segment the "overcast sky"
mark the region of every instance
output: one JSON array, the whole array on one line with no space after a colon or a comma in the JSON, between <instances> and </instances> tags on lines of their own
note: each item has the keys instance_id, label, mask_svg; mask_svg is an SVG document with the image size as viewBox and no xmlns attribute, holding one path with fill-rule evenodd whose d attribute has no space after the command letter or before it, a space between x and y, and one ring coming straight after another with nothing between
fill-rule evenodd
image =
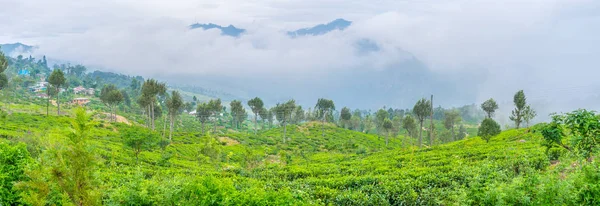
<instances>
[{"instance_id":1,"label":"overcast sky","mask_svg":"<svg viewBox=\"0 0 600 206\"><path fill-rule=\"evenodd\" d=\"M559 96L596 95L600 88L597 80L600 73L600 1L593 0L331 0L118 0L93 1L89 0L0 0L0 43L20 42L40 46L38 53L124 73L156 77L166 71L184 76L210 74L239 76L246 75L298 76L356 69L381 69L402 60L405 56L398 48L422 60L433 72L447 73L483 70L487 74L485 84L479 85L478 100L493 97L509 99L516 89L523 88L531 94L529 98L555 102ZM292 39L284 35L286 31L328 22L341 17L354 22L348 29L319 36ZM219 31L188 30L187 26L196 22L235 26L247 29L247 33L238 38L220 36ZM367 38L376 41L382 50L372 55L357 55L353 49L356 41Z\"/></svg>"}]
</instances>

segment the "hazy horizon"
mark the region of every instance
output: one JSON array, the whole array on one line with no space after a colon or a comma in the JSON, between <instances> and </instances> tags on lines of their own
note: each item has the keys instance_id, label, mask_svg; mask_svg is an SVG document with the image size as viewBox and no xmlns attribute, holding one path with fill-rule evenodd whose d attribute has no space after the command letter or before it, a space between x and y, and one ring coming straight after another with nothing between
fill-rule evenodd
<instances>
[{"instance_id":1,"label":"hazy horizon","mask_svg":"<svg viewBox=\"0 0 600 206\"><path fill-rule=\"evenodd\" d=\"M441 98L433 104L448 107L481 102L490 97L509 104L516 90L524 89L532 103L541 113L540 118L546 118L545 113L570 110L584 107L598 110L600 83L596 82L600 37L600 1L506 1L500 2L478 1L383 1L375 4L370 1L174 1L166 3L162 1L85 1L61 0L51 2L39 1L9 1L0 11L0 17L6 20L1 27L0 43L19 42L40 47L33 54L80 63L96 69L165 80L172 84L201 86L231 92L242 98L267 95L274 101L290 98L309 103L322 96L340 100L340 106L348 105L367 108L386 106L407 108L417 99L432 94ZM353 23L345 30L335 30L322 35L290 37L285 32L327 23L341 17ZM224 26L233 25L246 31L238 37L222 35L220 30L188 29L193 23L212 23ZM377 46L377 50L364 52L356 43L366 39ZM395 82L393 78L376 81L396 71L398 77L408 74L416 74L421 80L407 77ZM382 88L382 94L374 94L365 100L357 100L356 95L374 93ZM414 58L422 63L421 67L405 66L407 61ZM361 75L375 73L371 79L362 80ZM348 85L354 86L356 90L342 91ZM387 91L406 90L397 94ZM388 93L394 97L382 98ZM339 83L347 80L353 83Z\"/></svg>"}]
</instances>

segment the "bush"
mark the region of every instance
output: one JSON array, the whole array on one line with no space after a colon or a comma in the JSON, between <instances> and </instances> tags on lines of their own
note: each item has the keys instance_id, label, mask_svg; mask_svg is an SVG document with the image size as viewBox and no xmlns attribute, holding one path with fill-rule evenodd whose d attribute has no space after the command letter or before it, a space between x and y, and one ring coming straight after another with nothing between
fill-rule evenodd
<instances>
[{"instance_id":1,"label":"bush","mask_svg":"<svg viewBox=\"0 0 600 206\"><path fill-rule=\"evenodd\" d=\"M487 142L488 142L490 138L499 134L500 134L501 130L500 129L500 125L492 119L491 118L487 118L482 121L481 125L478 130L478 136L479 136Z\"/></svg>"}]
</instances>

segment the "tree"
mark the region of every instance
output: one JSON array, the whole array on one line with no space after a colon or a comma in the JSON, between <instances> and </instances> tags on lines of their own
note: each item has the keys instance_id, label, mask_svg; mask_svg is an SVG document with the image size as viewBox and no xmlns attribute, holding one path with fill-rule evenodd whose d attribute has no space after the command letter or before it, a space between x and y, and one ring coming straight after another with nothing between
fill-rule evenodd
<instances>
[{"instance_id":1,"label":"tree","mask_svg":"<svg viewBox=\"0 0 600 206\"><path fill-rule=\"evenodd\" d=\"M157 81L153 79L147 79L142 86L142 95L145 100L143 101L149 104L147 104L147 105L149 113L150 127L151 125L153 131L155 128L155 107L157 100L157 96L160 95L165 95L166 93L166 84L164 83L160 83Z\"/></svg>"},{"instance_id":2,"label":"tree","mask_svg":"<svg viewBox=\"0 0 600 206\"><path fill-rule=\"evenodd\" d=\"M6 58L2 52L0 50L0 90L4 89L7 85L8 87L8 80L7 76L3 73L7 68L8 66L8 62Z\"/></svg>"},{"instance_id":3,"label":"tree","mask_svg":"<svg viewBox=\"0 0 600 206\"><path fill-rule=\"evenodd\" d=\"M305 112L302 107L303 106L298 105L294 110L293 119L293 123L298 124L305 120Z\"/></svg>"},{"instance_id":4,"label":"tree","mask_svg":"<svg viewBox=\"0 0 600 206\"><path fill-rule=\"evenodd\" d=\"M202 104L198 104L196 110L196 118L200 121L201 125L201 129L203 134L204 134L204 130L205 128L204 124L208 121L211 115L211 110L210 106L206 103L200 103Z\"/></svg>"},{"instance_id":5,"label":"tree","mask_svg":"<svg viewBox=\"0 0 600 206\"><path fill-rule=\"evenodd\" d=\"M295 104L295 100L289 100L288 102L284 103L283 104L279 103L274 107L274 110L275 116L278 122L280 122L284 128L283 135L283 143L287 142L286 141L287 122L291 119L291 116L292 112L296 106Z\"/></svg>"},{"instance_id":6,"label":"tree","mask_svg":"<svg viewBox=\"0 0 600 206\"><path fill-rule=\"evenodd\" d=\"M345 107L341 109L340 116L341 121L342 119L342 124L344 128L348 128L348 126L352 117L352 115L349 108Z\"/></svg>"},{"instance_id":7,"label":"tree","mask_svg":"<svg viewBox=\"0 0 600 206\"><path fill-rule=\"evenodd\" d=\"M323 124L322 125L322 135L323 137L325 136L324 127L324 123L325 125L327 115L331 113L335 108L334 102L331 100L320 98L317 102L315 106L315 110L317 111L317 116L322 119Z\"/></svg>"},{"instance_id":8,"label":"tree","mask_svg":"<svg viewBox=\"0 0 600 206\"><path fill-rule=\"evenodd\" d=\"M549 149L555 146L560 146L584 158L590 163L593 159L593 154L598 151L600 144L600 121L599 117L595 112L581 109L561 115L553 115L551 123L547 124L543 127L541 132L544 137L545 141L544 145ZM566 137L572 137L565 140Z\"/></svg>"},{"instance_id":9,"label":"tree","mask_svg":"<svg viewBox=\"0 0 600 206\"><path fill-rule=\"evenodd\" d=\"M389 133L389 132L392 128L393 124L391 120L388 118L386 118L383 123L383 127L386 132L385 138L386 146L388 145Z\"/></svg>"},{"instance_id":10,"label":"tree","mask_svg":"<svg viewBox=\"0 0 600 206\"><path fill-rule=\"evenodd\" d=\"M259 112L259 115L262 121L263 126L262 126L264 129L265 125L265 124L269 118L269 113L271 112L267 109L263 107ZM270 118L272 119L272 114Z\"/></svg>"},{"instance_id":11,"label":"tree","mask_svg":"<svg viewBox=\"0 0 600 206\"><path fill-rule=\"evenodd\" d=\"M456 135L454 131L455 125L459 123L461 120L460 113L456 110L452 110L450 111L446 111L444 115L445 116L444 120L444 124L445 128L451 131L452 139L454 142L456 139Z\"/></svg>"},{"instance_id":12,"label":"tree","mask_svg":"<svg viewBox=\"0 0 600 206\"><path fill-rule=\"evenodd\" d=\"M273 125L274 120L275 112L274 108L272 108L268 110L267 115L267 119L269 123L269 124L270 129Z\"/></svg>"},{"instance_id":13,"label":"tree","mask_svg":"<svg viewBox=\"0 0 600 206\"><path fill-rule=\"evenodd\" d=\"M403 128L407 131L408 135L414 137L417 127L415 120L412 116L408 115L403 120L402 124Z\"/></svg>"},{"instance_id":14,"label":"tree","mask_svg":"<svg viewBox=\"0 0 600 206\"><path fill-rule=\"evenodd\" d=\"M184 107L187 113L188 111L188 113L191 112L193 109L194 111L194 104L191 102L186 102L184 106Z\"/></svg>"},{"instance_id":15,"label":"tree","mask_svg":"<svg viewBox=\"0 0 600 206\"><path fill-rule=\"evenodd\" d=\"M177 117L178 116L179 116L184 108L184 103L183 99L181 95L178 91L172 91L171 95L167 98L166 105L168 109L169 118L170 120L170 124L169 141L172 141L172 135L174 126L174 122Z\"/></svg>"},{"instance_id":16,"label":"tree","mask_svg":"<svg viewBox=\"0 0 600 206\"><path fill-rule=\"evenodd\" d=\"M262 100L258 97L255 97L247 102L248 105L251 109L254 114L254 132L256 136L257 130L257 119L259 115L259 113L263 108L264 104Z\"/></svg>"},{"instance_id":17,"label":"tree","mask_svg":"<svg viewBox=\"0 0 600 206\"><path fill-rule=\"evenodd\" d=\"M431 105L430 101L423 98L417 102L413 108L413 113L420 124L419 131L419 139L418 143L420 148L422 145L422 133L423 123L426 117L428 117L431 113Z\"/></svg>"},{"instance_id":18,"label":"tree","mask_svg":"<svg viewBox=\"0 0 600 206\"><path fill-rule=\"evenodd\" d=\"M526 122L526 126L529 127L530 121L537 116L537 114L535 110L530 107L532 106L528 105L527 105L524 110L523 120Z\"/></svg>"},{"instance_id":19,"label":"tree","mask_svg":"<svg viewBox=\"0 0 600 206\"><path fill-rule=\"evenodd\" d=\"M122 102L124 98L122 93L117 89L115 85L111 84L110 85L106 85L102 88L100 96L100 100L104 103L109 107L111 118L110 117L111 122L116 120L115 111L116 105L117 105Z\"/></svg>"},{"instance_id":20,"label":"tree","mask_svg":"<svg viewBox=\"0 0 600 206\"><path fill-rule=\"evenodd\" d=\"M495 111L499 108L496 102L492 97L491 99L487 100L481 104L481 108L486 112L487 116L487 118L492 118L494 114Z\"/></svg>"},{"instance_id":21,"label":"tree","mask_svg":"<svg viewBox=\"0 0 600 206\"><path fill-rule=\"evenodd\" d=\"M517 129L520 128L520 124L521 124L523 120L523 116L525 115L526 99L525 95L522 89L514 95L514 99L513 100L515 105L515 109L512 112L511 117L510 115L510 120L514 121Z\"/></svg>"},{"instance_id":22,"label":"tree","mask_svg":"<svg viewBox=\"0 0 600 206\"><path fill-rule=\"evenodd\" d=\"M377 129L380 134L383 132L384 132L383 124L386 118L389 118L389 113L384 109L379 109L375 115L375 121Z\"/></svg>"},{"instance_id":23,"label":"tree","mask_svg":"<svg viewBox=\"0 0 600 206\"><path fill-rule=\"evenodd\" d=\"M141 108L145 108L143 110L144 115L145 113L147 118L146 124L146 127L150 128L151 126L151 117L150 104L151 98L146 95L143 95L143 94L138 97L137 102Z\"/></svg>"},{"instance_id":24,"label":"tree","mask_svg":"<svg viewBox=\"0 0 600 206\"><path fill-rule=\"evenodd\" d=\"M220 119L221 112L223 109L223 107L221 103L221 99L211 99L208 103L208 105L210 109L211 116L215 117L214 118L213 125L213 132L216 133L217 123Z\"/></svg>"},{"instance_id":25,"label":"tree","mask_svg":"<svg viewBox=\"0 0 600 206\"><path fill-rule=\"evenodd\" d=\"M234 100L231 103L230 101L230 106L232 118L232 127L238 129L240 124L244 120L246 116L246 112L241 102L242 101Z\"/></svg>"},{"instance_id":26,"label":"tree","mask_svg":"<svg viewBox=\"0 0 600 206\"><path fill-rule=\"evenodd\" d=\"M23 196L28 205L45 205L59 198L70 201L72 205L100 205L100 194L94 182L94 175L96 163L94 155L90 150L89 138L91 129L95 124L92 119L91 115L86 114L85 109L78 107L75 111L75 118L71 120L71 131L67 136L64 143L59 146L50 146L41 154L40 159L35 166L31 167L31 171L27 172L29 180L18 183L16 186L23 191ZM60 198L54 194L50 196L49 188L55 188L60 195Z\"/></svg>"},{"instance_id":27,"label":"tree","mask_svg":"<svg viewBox=\"0 0 600 206\"><path fill-rule=\"evenodd\" d=\"M8 80L7 76L3 73L7 68L8 66L8 62L6 58L2 52L0 50L0 90L1 90L8 86Z\"/></svg>"},{"instance_id":28,"label":"tree","mask_svg":"<svg viewBox=\"0 0 600 206\"><path fill-rule=\"evenodd\" d=\"M123 140L125 145L131 148L133 150L137 163L139 154L144 150L149 150L155 147L160 138L156 133L141 127L133 126L125 129L121 134Z\"/></svg>"},{"instance_id":29,"label":"tree","mask_svg":"<svg viewBox=\"0 0 600 206\"><path fill-rule=\"evenodd\" d=\"M459 132L457 136L458 139L456 140L461 140L465 138L467 134L467 131L465 127L463 127L465 126L461 124L459 127Z\"/></svg>"},{"instance_id":30,"label":"tree","mask_svg":"<svg viewBox=\"0 0 600 206\"><path fill-rule=\"evenodd\" d=\"M482 121L482 122L478 130L478 136L479 136L487 142L489 142L490 138L499 134L500 134L501 130L500 129L500 125L492 119L491 118L487 118Z\"/></svg>"},{"instance_id":31,"label":"tree","mask_svg":"<svg viewBox=\"0 0 600 206\"><path fill-rule=\"evenodd\" d=\"M64 74L61 69L55 69L51 74L49 78L49 82L56 90L56 100L58 111L57 110L57 115L60 115L60 100L59 102L60 90L61 86L64 86L66 81Z\"/></svg>"}]
</instances>

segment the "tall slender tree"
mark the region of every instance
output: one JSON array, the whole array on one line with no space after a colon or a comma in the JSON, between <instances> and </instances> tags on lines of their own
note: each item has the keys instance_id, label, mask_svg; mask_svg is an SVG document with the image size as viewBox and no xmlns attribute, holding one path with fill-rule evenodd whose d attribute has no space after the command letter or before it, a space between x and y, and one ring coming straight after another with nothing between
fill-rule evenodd
<instances>
[{"instance_id":1,"label":"tall slender tree","mask_svg":"<svg viewBox=\"0 0 600 206\"><path fill-rule=\"evenodd\" d=\"M269 119L269 115L270 111L267 109L263 107L259 112L259 115L261 119L262 123L262 127L265 128L265 124L269 121L266 121ZM272 119L272 116L271 117Z\"/></svg>"},{"instance_id":2,"label":"tall slender tree","mask_svg":"<svg viewBox=\"0 0 600 206\"><path fill-rule=\"evenodd\" d=\"M383 129L384 129L386 133L385 138L385 143L387 147L389 140L389 133L391 130L393 125L392 121L388 118L386 118L383 123Z\"/></svg>"},{"instance_id":3,"label":"tall slender tree","mask_svg":"<svg viewBox=\"0 0 600 206\"><path fill-rule=\"evenodd\" d=\"M305 112L302 107L303 106L298 105L294 110L293 117L293 123L296 124L300 124L303 120L304 122L305 116Z\"/></svg>"},{"instance_id":4,"label":"tall slender tree","mask_svg":"<svg viewBox=\"0 0 600 206\"><path fill-rule=\"evenodd\" d=\"M110 118L111 122L116 120L115 112L116 106L122 102L124 98L122 94L117 88L115 85L111 84L110 85L106 85L102 88L100 96L100 100L109 107L110 113Z\"/></svg>"},{"instance_id":5,"label":"tall slender tree","mask_svg":"<svg viewBox=\"0 0 600 206\"><path fill-rule=\"evenodd\" d=\"M414 137L415 133L417 128L415 120L412 116L408 115L404 118L403 117L402 126L407 132L408 136L413 137Z\"/></svg>"},{"instance_id":6,"label":"tall slender tree","mask_svg":"<svg viewBox=\"0 0 600 206\"><path fill-rule=\"evenodd\" d=\"M245 117L246 113L246 112L241 102L242 101L234 100L231 102L230 103L230 107L232 119L232 127L236 129L239 129L244 117Z\"/></svg>"},{"instance_id":7,"label":"tall slender tree","mask_svg":"<svg viewBox=\"0 0 600 206\"><path fill-rule=\"evenodd\" d=\"M206 103L201 103L197 105L196 112L196 118L200 121L201 125L201 130L204 135L205 124L209 119L211 115L211 107Z\"/></svg>"},{"instance_id":8,"label":"tall slender tree","mask_svg":"<svg viewBox=\"0 0 600 206\"><path fill-rule=\"evenodd\" d=\"M178 91L172 91L171 95L168 97L166 101L166 105L168 109L169 118L170 122L169 141L172 141L172 135L174 128L174 122L176 119L181 113L185 105L183 99L181 95Z\"/></svg>"},{"instance_id":9,"label":"tall slender tree","mask_svg":"<svg viewBox=\"0 0 600 206\"><path fill-rule=\"evenodd\" d=\"M515 94L513 99L515 107L515 108L512 112L511 117L510 115L510 120L514 121L517 129L519 129L522 122L525 114L526 102L526 97L522 89Z\"/></svg>"},{"instance_id":10,"label":"tall slender tree","mask_svg":"<svg viewBox=\"0 0 600 206\"><path fill-rule=\"evenodd\" d=\"M264 105L263 101L258 97L255 97L247 102L248 105L251 109L254 114L254 132L256 135L257 131L257 119L259 115L259 112L263 109Z\"/></svg>"},{"instance_id":11,"label":"tall slender tree","mask_svg":"<svg viewBox=\"0 0 600 206\"><path fill-rule=\"evenodd\" d=\"M7 76L3 73L7 68L8 66L8 62L6 58L2 52L0 50L0 90L1 90L8 86L8 80Z\"/></svg>"},{"instance_id":12,"label":"tall slender tree","mask_svg":"<svg viewBox=\"0 0 600 206\"><path fill-rule=\"evenodd\" d=\"M3 73L5 71L8 66L8 62L3 53L0 50L0 92L8 86L8 80L7 76Z\"/></svg>"},{"instance_id":13,"label":"tall slender tree","mask_svg":"<svg viewBox=\"0 0 600 206\"><path fill-rule=\"evenodd\" d=\"M148 107L149 114L152 131L153 130L155 129L155 106L157 102L158 95L165 95L166 93L166 84L164 83L160 83L157 81L153 79L147 79L142 86L142 95L145 96L146 100L149 102Z\"/></svg>"},{"instance_id":14,"label":"tall slender tree","mask_svg":"<svg viewBox=\"0 0 600 206\"><path fill-rule=\"evenodd\" d=\"M492 97L491 99L487 100L481 104L481 108L486 112L487 116L487 118L492 118L494 114L494 113L498 108L498 106L496 102Z\"/></svg>"},{"instance_id":15,"label":"tall slender tree","mask_svg":"<svg viewBox=\"0 0 600 206\"><path fill-rule=\"evenodd\" d=\"M274 108L274 112L277 120L284 128L283 135L283 143L287 142L286 141L287 124L290 120L293 111L295 107L296 109L295 100L290 100L287 102L282 104L278 103Z\"/></svg>"},{"instance_id":16,"label":"tall slender tree","mask_svg":"<svg viewBox=\"0 0 600 206\"><path fill-rule=\"evenodd\" d=\"M537 116L537 114L535 110L529 105L527 105L524 110L523 120L525 121L526 125L526 127L529 127L530 121Z\"/></svg>"},{"instance_id":17,"label":"tall slender tree","mask_svg":"<svg viewBox=\"0 0 600 206\"><path fill-rule=\"evenodd\" d=\"M322 134L323 138L325 136L324 125L326 121L327 115L332 113L335 108L334 102L333 101L328 99L320 98L315 106L315 110L317 111L317 116L322 119L323 124L322 125Z\"/></svg>"},{"instance_id":18,"label":"tall slender tree","mask_svg":"<svg viewBox=\"0 0 600 206\"><path fill-rule=\"evenodd\" d=\"M216 133L217 125L220 119L221 112L223 109L222 102L221 104L221 99L213 99L208 102L209 108L210 106L211 116L214 118L213 123L213 132Z\"/></svg>"},{"instance_id":19,"label":"tall slender tree","mask_svg":"<svg viewBox=\"0 0 600 206\"><path fill-rule=\"evenodd\" d=\"M348 126L352 117L352 115L349 108L345 107L341 109L340 115L340 119L344 128L348 128Z\"/></svg>"},{"instance_id":20,"label":"tall slender tree","mask_svg":"<svg viewBox=\"0 0 600 206\"><path fill-rule=\"evenodd\" d=\"M430 101L423 98L416 103L413 109L413 112L420 124L419 131L419 139L418 143L420 148L422 145L422 137L423 123L426 117L430 115L432 111L431 110L431 105Z\"/></svg>"},{"instance_id":21,"label":"tall slender tree","mask_svg":"<svg viewBox=\"0 0 600 206\"><path fill-rule=\"evenodd\" d=\"M60 94L60 88L65 85L66 81L64 74L61 69L55 69L51 74L49 78L49 82L56 90L56 101L58 110L57 111L57 115L60 115L60 102L59 98Z\"/></svg>"},{"instance_id":22,"label":"tall slender tree","mask_svg":"<svg viewBox=\"0 0 600 206\"><path fill-rule=\"evenodd\" d=\"M451 131L452 139L452 141L456 141L457 140L455 132L455 125L459 124L459 123L461 120L460 113L456 110L445 111L445 119L444 124L445 128Z\"/></svg>"}]
</instances>

